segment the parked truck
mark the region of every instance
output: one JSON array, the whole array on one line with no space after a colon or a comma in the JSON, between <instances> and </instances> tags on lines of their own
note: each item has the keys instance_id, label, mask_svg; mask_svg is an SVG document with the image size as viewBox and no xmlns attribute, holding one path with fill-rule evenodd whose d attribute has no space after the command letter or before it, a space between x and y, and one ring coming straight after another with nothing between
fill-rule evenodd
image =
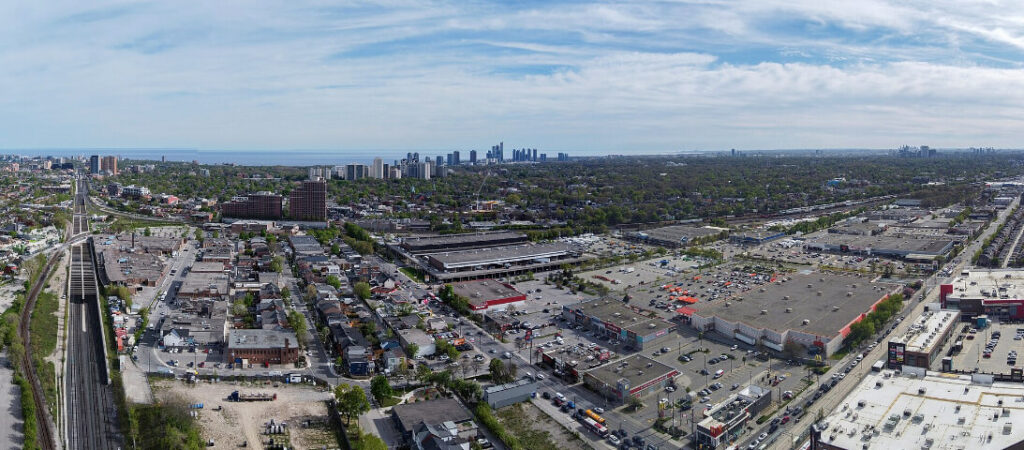
<instances>
[{"instance_id":1,"label":"parked truck","mask_svg":"<svg viewBox=\"0 0 1024 450\"><path fill-rule=\"evenodd\" d=\"M228 397L229 401L241 402L254 401L271 401L276 400L276 393L265 393L259 392L245 393L238 391L233 391Z\"/></svg>"}]
</instances>

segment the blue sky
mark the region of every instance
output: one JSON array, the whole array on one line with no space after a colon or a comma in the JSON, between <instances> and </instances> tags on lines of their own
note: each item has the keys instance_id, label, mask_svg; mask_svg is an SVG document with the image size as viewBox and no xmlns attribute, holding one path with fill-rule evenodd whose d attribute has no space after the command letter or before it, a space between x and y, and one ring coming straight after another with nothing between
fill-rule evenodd
<instances>
[{"instance_id":1,"label":"blue sky","mask_svg":"<svg viewBox=\"0 0 1024 450\"><path fill-rule=\"evenodd\" d=\"M502 139L509 146L581 153L648 153L698 149L845 148L889 148L904 144L944 147L988 146L1020 148L1024 132L1024 2L964 1L687 0L655 2L489 1L277 2L248 1L80 2L76 1L0 3L0 148L173 147L207 149L482 149Z\"/></svg>"}]
</instances>

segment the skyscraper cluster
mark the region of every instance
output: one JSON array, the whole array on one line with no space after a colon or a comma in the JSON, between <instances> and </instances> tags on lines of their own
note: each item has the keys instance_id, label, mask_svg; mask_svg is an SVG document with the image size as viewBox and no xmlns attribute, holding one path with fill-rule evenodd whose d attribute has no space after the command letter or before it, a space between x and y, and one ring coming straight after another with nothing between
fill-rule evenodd
<instances>
[{"instance_id":1,"label":"skyscraper cluster","mask_svg":"<svg viewBox=\"0 0 1024 450\"><path fill-rule=\"evenodd\" d=\"M504 142L500 142L485 153L484 158L480 158L477 150L469 150L467 161L462 159L463 154L459 149L443 155L429 156L414 152L407 152L406 157L389 164L384 162L382 158L376 156L371 165L355 163L330 167L313 166L309 168L309 180L323 180L332 179L357 180L366 178L377 179L391 179L410 178L427 179L443 177L448 173L447 168L467 164L495 164L505 162L547 162L547 155L540 152L535 148L512 149L512 159L504 159ZM568 160L568 154L559 153L559 161Z\"/></svg>"}]
</instances>

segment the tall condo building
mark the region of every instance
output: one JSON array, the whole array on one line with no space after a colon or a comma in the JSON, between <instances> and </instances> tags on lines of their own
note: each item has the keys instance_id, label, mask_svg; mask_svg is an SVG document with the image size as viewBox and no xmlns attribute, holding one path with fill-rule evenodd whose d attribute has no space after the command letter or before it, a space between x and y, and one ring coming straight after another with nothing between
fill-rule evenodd
<instances>
[{"instance_id":1,"label":"tall condo building","mask_svg":"<svg viewBox=\"0 0 1024 450\"><path fill-rule=\"evenodd\" d=\"M292 191L289 196L289 214L292 219L307 221L326 221L326 181L302 181L301 186Z\"/></svg>"},{"instance_id":2,"label":"tall condo building","mask_svg":"<svg viewBox=\"0 0 1024 450\"><path fill-rule=\"evenodd\" d=\"M245 196L235 197L231 201L221 204L222 215L225 217L255 219L278 219L282 218L282 207L283 197L269 192L263 191Z\"/></svg>"},{"instance_id":3,"label":"tall condo building","mask_svg":"<svg viewBox=\"0 0 1024 450\"><path fill-rule=\"evenodd\" d=\"M380 157L376 157L373 161L371 168L370 178L380 179L385 178L384 163Z\"/></svg>"}]
</instances>

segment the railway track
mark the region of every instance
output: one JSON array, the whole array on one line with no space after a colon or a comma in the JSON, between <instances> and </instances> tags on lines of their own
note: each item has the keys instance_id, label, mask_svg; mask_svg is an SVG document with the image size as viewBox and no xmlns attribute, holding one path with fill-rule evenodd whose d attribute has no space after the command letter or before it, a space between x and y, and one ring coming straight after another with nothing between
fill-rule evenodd
<instances>
[{"instance_id":1,"label":"railway track","mask_svg":"<svg viewBox=\"0 0 1024 450\"><path fill-rule=\"evenodd\" d=\"M68 305L68 361L65 383L67 430L66 442L69 449L105 449L117 447L116 438L117 432L116 411L106 372L102 369L107 365L103 349L102 324L97 305L98 291L92 259L86 243L72 247L71 284L71 294Z\"/></svg>"},{"instance_id":2,"label":"railway track","mask_svg":"<svg viewBox=\"0 0 1024 450\"><path fill-rule=\"evenodd\" d=\"M37 424L37 440L40 447L45 450L56 449L57 445L54 433L53 419L50 415L49 409L31 357L31 344L30 321L39 294L55 264L60 258L49 257L36 283L29 292L21 314L19 332L24 343L24 355L22 361L26 379L31 387L36 411L35 412Z\"/></svg>"}]
</instances>

